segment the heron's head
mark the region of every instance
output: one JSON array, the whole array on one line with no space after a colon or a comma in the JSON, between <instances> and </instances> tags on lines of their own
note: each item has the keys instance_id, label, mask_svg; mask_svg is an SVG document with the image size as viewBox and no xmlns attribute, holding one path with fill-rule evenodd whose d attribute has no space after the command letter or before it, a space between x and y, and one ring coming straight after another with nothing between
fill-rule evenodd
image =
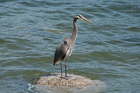
<instances>
[{"instance_id":1,"label":"heron's head","mask_svg":"<svg viewBox=\"0 0 140 93\"><path fill-rule=\"evenodd\" d=\"M83 16L79 14L80 15L75 16L75 18L86 21L91 23L93 22L87 19Z\"/></svg>"}]
</instances>

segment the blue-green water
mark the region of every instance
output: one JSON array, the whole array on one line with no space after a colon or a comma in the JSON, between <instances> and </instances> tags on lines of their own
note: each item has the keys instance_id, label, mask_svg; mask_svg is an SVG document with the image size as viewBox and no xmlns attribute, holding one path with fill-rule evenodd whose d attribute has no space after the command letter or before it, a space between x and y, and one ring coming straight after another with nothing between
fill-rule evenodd
<instances>
[{"instance_id":1,"label":"blue-green water","mask_svg":"<svg viewBox=\"0 0 140 93\"><path fill-rule=\"evenodd\" d=\"M68 73L79 74L77 75L85 76L92 79L100 80L106 83L108 86L107 88L98 92L107 93L140 93L140 0L78 0L80 1L72 0L60 0L62 1L55 0L0 0L0 93L23 93L28 92L28 83L33 83L34 79L42 75L50 73L60 72L60 66L53 66L53 60L54 52L59 43L66 37L70 36L72 32L73 28L72 22L75 15L81 14L85 17L93 22L92 24L84 21L78 20L77 23L79 28L78 35L74 51L67 63L68 67Z\"/></svg>"}]
</instances>

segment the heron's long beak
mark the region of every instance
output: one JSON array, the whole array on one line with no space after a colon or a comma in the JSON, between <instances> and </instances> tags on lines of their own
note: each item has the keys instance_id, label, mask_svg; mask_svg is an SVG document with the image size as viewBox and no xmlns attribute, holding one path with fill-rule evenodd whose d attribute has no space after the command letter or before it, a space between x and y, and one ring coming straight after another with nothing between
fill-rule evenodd
<instances>
[{"instance_id":1,"label":"heron's long beak","mask_svg":"<svg viewBox=\"0 0 140 93\"><path fill-rule=\"evenodd\" d=\"M92 23L93 22L87 19L82 19L85 21Z\"/></svg>"}]
</instances>

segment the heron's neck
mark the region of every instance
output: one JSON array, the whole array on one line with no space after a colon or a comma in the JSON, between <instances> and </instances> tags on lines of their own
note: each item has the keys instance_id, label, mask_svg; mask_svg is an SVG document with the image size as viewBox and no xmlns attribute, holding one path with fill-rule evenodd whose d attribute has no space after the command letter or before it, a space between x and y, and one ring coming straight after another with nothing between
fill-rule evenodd
<instances>
[{"instance_id":1,"label":"heron's neck","mask_svg":"<svg viewBox=\"0 0 140 93\"><path fill-rule=\"evenodd\" d=\"M77 19L78 18L74 18L73 23L74 27L73 32L71 38L75 40L74 41L76 40L78 31L78 27L76 23Z\"/></svg>"}]
</instances>

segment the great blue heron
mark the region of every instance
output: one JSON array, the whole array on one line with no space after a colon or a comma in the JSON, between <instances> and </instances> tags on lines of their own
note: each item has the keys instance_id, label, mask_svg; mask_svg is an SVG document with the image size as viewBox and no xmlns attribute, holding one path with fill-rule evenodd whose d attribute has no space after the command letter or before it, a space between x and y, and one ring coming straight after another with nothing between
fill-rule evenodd
<instances>
[{"instance_id":1,"label":"great blue heron","mask_svg":"<svg viewBox=\"0 0 140 93\"><path fill-rule=\"evenodd\" d=\"M73 32L71 36L72 37L67 37L60 43L56 49L54 56L54 61L53 65L58 65L61 61L61 78L64 78L64 77L62 77L62 62L64 59L65 63L65 78L68 78L67 77L67 69L66 71L67 60L71 55L74 48L75 42L77 37L78 29L76 22L78 18L79 19L92 23L90 20L88 20L81 15L78 15L74 17L73 23L74 27Z\"/></svg>"}]
</instances>

